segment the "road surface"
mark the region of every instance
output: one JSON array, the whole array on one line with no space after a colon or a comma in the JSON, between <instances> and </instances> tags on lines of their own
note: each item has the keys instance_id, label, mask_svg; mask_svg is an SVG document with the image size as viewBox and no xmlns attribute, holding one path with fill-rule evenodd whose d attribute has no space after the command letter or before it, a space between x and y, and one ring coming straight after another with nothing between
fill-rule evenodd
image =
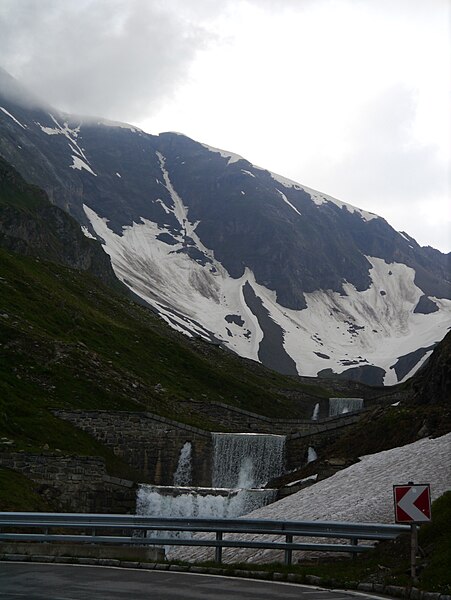
<instances>
[{"instance_id":1,"label":"road surface","mask_svg":"<svg viewBox=\"0 0 451 600\"><path fill-rule=\"evenodd\" d=\"M148 571L132 569L53 564L0 562L0 600L162 600L248 600L347 600L366 599L377 597L363 594L355 595L350 592L330 591L301 585L260 581L236 578L165 571Z\"/></svg>"}]
</instances>

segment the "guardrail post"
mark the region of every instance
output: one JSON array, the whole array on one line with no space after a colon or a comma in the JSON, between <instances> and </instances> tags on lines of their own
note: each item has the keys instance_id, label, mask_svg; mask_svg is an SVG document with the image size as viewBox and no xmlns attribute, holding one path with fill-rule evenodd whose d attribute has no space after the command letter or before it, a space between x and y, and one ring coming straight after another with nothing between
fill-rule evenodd
<instances>
[{"instance_id":1,"label":"guardrail post","mask_svg":"<svg viewBox=\"0 0 451 600\"><path fill-rule=\"evenodd\" d=\"M221 545L215 547L215 562L220 563L222 562L222 549L223 549ZM216 531L216 541L222 541L223 537L223 535L222 531Z\"/></svg>"},{"instance_id":2,"label":"guardrail post","mask_svg":"<svg viewBox=\"0 0 451 600\"><path fill-rule=\"evenodd\" d=\"M412 583L416 584L418 581L416 570L416 556L418 548L418 531L416 523L412 523L411 526L411 570L410 568L411 574Z\"/></svg>"},{"instance_id":3,"label":"guardrail post","mask_svg":"<svg viewBox=\"0 0 451 600\"><path fill-rule=\"evenodd\" d=\"M284 561L285 565L291 565L292 561L292 550L290 549L285 549L285 554ZM287 534L286 537L286 543L288 544L293 542L293 537L291 534Z\"/></svg>"},{"instance_id":4,"label":"guardrail post","mask_svg":"<svg viewBox=\"0 0 451 600\"><path fill-rule=\"evenodd\" d=\"M358 539L356 538L352 538L350 541L350 545L354 546L358 546ZM351 555L352 560L355 560L357 556L357 554L356 552L352 552Z\"/></svg>"}]
</instances>

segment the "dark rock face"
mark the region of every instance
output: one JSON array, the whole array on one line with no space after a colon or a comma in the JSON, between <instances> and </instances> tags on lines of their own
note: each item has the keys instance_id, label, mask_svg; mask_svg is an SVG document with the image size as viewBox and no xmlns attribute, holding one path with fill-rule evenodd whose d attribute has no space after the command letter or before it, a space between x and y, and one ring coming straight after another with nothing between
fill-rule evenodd
<instances>
[{"instance_id":1,"label":"dark rock face","mask_svg":"<svg viewBox=\"0 0 451 600\"><path fill-rule=\"evenodd\" d=\"M375 386L382 386L384 382L384 378L385 372L382 368L370 365L362 365L364 366L353 367L345 370L339 374L335 373L330 369L325 369L318 372L318 377L333 378L341 378L354 381L363 382Z\"/></svg>"},{"instance_id":2,"label":"dark rock face","mask_svg":"<svg viewBox=\"0 0 451 600\"><path fill-rule=\"evenodd\" d=\"M430 314L439 310L438 305L425 295L423 295L420 299L416 307L415 308L414 313L425 314Z\"/></svg>"},{"instance_id":3,"label":"dark rock face","mask_svg":"<svg viewBox=\"0 0 451 600\"><path fill-rule=\"evenodd\" d=\"M428 362L415 376L411 382L413 401L419 404L441 404L450 407L451 401L451 331L449 331L443 340L437 345Z\"/></svg>"},{"instance_id":4,"label":"dark rock face","mask_svg":"<svg viewBox=\"0 0 451 600\"><path fill-rule=\"evenodd\" d=\"M282 373L290 375L297 375L296 363L286 352L283 346L283 332L279 326L271 319L269 313L263 306L261 301L256 295L249 283L246 283L243 289L243 293L247 304L258 318L261 327L265 334L260 344L259 351L259 358L262 363Z\"/></svg>"},{"instance_id":5,"label":"dark rock face","mask_svg":"<svg viewBox=\"0 0 451 600\"><path fill-rule=\"evenodd\" d=\"M395 369L397 376L399 380L403 379L425 355L429 351L433 350L434 345L424 348L420 348L413 352L398 358L398 359L393 368Z\"/></svg>"},{"instance_id":6,"label":"dark rock face","mask_svg":"<svg viewBox=\"0 0 451 600\"><path fill-rule=\"evenodd\" d=\"M96 240L89 239L83 235L77 222L60 208L51 205L43 191L26 183L18 173L0 157L0 245L7 250L62 264L78 270L88 271L108 285L113 285L118 288L122 287L113 272L109 258Z\"/></svg>"}]
</instances>

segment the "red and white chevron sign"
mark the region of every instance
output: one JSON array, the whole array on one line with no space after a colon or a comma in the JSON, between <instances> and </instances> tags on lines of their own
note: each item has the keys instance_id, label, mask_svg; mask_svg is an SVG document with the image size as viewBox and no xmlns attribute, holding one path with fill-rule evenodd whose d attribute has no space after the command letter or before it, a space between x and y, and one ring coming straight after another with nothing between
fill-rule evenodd
<instances>
[{"instance_id":1,"label":"red and white chevron sign","mask_svg":"<svg viewBox=\"0 0 451 600\"><path fill-rule=\"evenodd\" d=\"M431 521L431 511L430 488L429 484L410 484L406 485L393 485L394 494L395 520L398 523L421 523Z\"/></svg>"}]
</instances>

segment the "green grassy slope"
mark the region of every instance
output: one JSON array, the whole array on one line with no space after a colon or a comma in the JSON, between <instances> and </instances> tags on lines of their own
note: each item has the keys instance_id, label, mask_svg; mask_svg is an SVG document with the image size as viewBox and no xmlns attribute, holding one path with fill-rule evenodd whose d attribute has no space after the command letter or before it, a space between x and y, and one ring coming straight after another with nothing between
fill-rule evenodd
<instances>
[{"instance_id":1,"label":"green grassy slope","mask_svg":"<svg viewBox=\"0 0 451 600\"><path fill-rule=\"evenodd\" d=\"M88 274L27 257L23 257L0 250L0 435L37 443L44 441L50 445L69 445L62 422L57 425L47 409L57 407L87 409L137 410L147 409L172 418L185 420L184 414L178 411L178 400L193 397L232 403L272 416L291 416L303 414L302 405L286 398L285 390L302 393L304 385L293 378L284 377L199 340L191 340L172 331L158 318L148 310L103 286ZM211 423L197 422L199 426L209 427Z\"/></svg>"}]
</instances>

